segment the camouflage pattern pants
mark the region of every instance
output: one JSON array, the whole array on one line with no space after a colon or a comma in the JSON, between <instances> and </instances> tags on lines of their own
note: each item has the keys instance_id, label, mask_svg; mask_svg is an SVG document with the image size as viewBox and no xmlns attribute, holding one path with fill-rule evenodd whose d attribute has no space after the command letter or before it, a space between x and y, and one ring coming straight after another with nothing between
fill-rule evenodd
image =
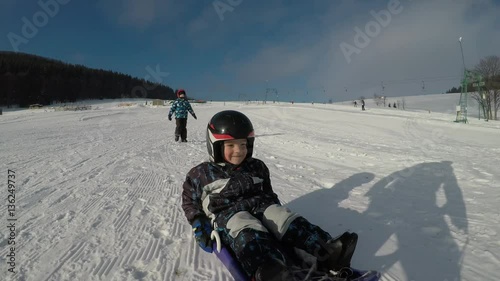
<instances>
[{"instance_id":1,"label":"camouflage pattern pants","mask_svg":"<svg viewBox=\"0 0 500 281\"><path fill-rule=\"evenodd\" d=\"M318 258L326 256L326 251L322 245L333 237L316 225L312 224L304 218L282 206L275 204L252 213L246 211L222 213L218 215L215 221L223 243L231 249L248 275L252 276L260 265L271 259L281 260L285 263L290 264L291 260L287 257L288 249L296 248L301 249Z\"/></svg>"}]
</instances>

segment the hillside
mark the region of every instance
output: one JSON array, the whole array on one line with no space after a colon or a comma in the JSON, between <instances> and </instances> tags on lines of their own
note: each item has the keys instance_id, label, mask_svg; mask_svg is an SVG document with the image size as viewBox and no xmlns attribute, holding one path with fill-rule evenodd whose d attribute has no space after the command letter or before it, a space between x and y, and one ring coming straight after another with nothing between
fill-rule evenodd
<instances>
[{"instance_id":1,"label":"hillside","mask_svg":"<svg viewBox=\"0 0 500 281\"><path fill-rule=\"evenodd\" d=\"M458 105L460 97L460 93L452 93L448 94L442 94L420 95L411 96L391 97L386 98L388 103L400 102L405 101L405 111L424 111L432 113L443 113L455 115L456 113L456 106ZM468 95L468 114L469 118L478 118L478 103ZM366 108L385 108L382 106L377 106L372 98L370 98L365 100L366 104ZM351 105L352 101L336 103L338 104ZM397 109L385 107L389 110L401 110Z\"/></svg>"},{"instance_id":2,"label":"hillside","mask_svg":"<svg viewBox=\"0 0 500 281\"><path fill-rule=\"evenodd\" d=\"M82 65L69 64L56 60L28 54L11 52L0 52L0 84L3 88L0 92L0 106L18 105L24 107L33 104L47 105L56 102L72 102L91 99L142 98L175 99L174 90L170 87L130 76L124 74L106 70L89 68Z\"/></svg>"}]
</instances>

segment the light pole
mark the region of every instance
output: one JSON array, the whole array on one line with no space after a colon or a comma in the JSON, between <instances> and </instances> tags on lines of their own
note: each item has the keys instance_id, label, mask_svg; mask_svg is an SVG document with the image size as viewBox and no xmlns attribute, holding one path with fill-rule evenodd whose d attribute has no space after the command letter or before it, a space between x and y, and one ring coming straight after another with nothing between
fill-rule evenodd
<instances>
[{"instance_id":1,"label":"light pole","mask_svg":"<svg viewBox=\"0 0 500 281\"><path fill-rule=\"evenodd\" d=\"M462 37L459 38L459 43L460 45L462 58L464 70L464 75L465 77L465 72L466 70L464 57L462 43Z\"/></svg>"}]
</instances>

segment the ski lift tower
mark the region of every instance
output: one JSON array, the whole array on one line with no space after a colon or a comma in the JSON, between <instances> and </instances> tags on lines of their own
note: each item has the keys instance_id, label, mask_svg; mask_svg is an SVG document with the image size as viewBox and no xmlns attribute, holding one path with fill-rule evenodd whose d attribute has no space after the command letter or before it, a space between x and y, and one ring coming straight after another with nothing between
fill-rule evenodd
<instances>
[{"instance_id":1,"label":"ski lift tower","mask_svg":"<svg viewBox=\"0 0 500 281\"><path fill-rule=\"evenodd\" d=\"M267 101L268 94L275 94L276 98L276 99L273 100L273 103L275 103L277 99L278 95L278 92L276 88L267 88L266 91L266 99Z\"/></svg>"},{"instance_id":2,"label":"ski lift tower","mask_svg":"<svg viewBox=\"0 0 500 281\"><path fill-rule=\"evenodd\" d=\"M481 74L472 71L466 70L464 77L462 81L462 89L460 99L460 103L457 107L457 118L455 122L461 122L466 123L468 122L467 117L467 100L468 86L470 82L477 92L479 96L478 104L479 108L479 119L481 114L481 107L484 101L484 97L481 94L481 87L485 85L485 83Z\"/></svg>"},{"instance_id":3,"label":"ski lift tower","mask_svg":"<svg viewBox=\"0 0 500 281\"><path fill-rule=\"evenodd\" d=\"M463 77L461 83L461 93L459 103L457 107L457 111L456 122L468 123L467 116L467 111L468 87L469 83L472 83L472 86L475 87L479 95L480 100L478 101L481 105L483 101L481 95L481 87L485 85L485 83L481 74L476 72L472 71L466 69L461 41L463 40L461 36L459 39L462 55L463 64L464 68L464 72ZM481 113L479 108L479 118Z\"/></svg>"},{"instance_id":4,"label":"ski lift tower","mask_svg":"<svg viewBox=\"0 0 500 281\"><path fill-rule=\"evenodd\" d=\"M458 122L467 123L467 96L468 72L465 66L465 62L464 57L462 45L462 37L459 38L459 43L460 45L463 64L463 75L461 89L461 93L460 97L459 104L457 107L457 112L456 121L454 122Z\"/></svg>"}]
</instances>

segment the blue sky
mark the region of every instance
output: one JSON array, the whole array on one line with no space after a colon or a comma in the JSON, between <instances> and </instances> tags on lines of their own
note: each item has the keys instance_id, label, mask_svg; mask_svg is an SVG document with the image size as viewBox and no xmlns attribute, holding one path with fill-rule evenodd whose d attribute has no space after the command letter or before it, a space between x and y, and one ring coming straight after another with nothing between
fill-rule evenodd
<instances>
[{"instance_id":1,"label":"blue sky","mask_svg":"<svg viewBox=\"0 0 500 281\"><path fill-rule=\"evenodd\" d=\"M281 101L341 101L377 95L398 96L441 93L458 84L463 70L458 37L463 36L462 44L467 67L472 67L488 55L500 55L500 1L486 0L469 1L463 0L420 1L404 0L365 1L357 0L334 1L236 0L141 0L42 0L38 1L16 0L2 0L0 6L0 50L25 52L91 67L116 71L168 85L174 88L185 88L190 96L211 100L264 99L267 88L276 88ZM156 69L162 73L155 76L150 73Z\"/></svg>"}]
</instances>

